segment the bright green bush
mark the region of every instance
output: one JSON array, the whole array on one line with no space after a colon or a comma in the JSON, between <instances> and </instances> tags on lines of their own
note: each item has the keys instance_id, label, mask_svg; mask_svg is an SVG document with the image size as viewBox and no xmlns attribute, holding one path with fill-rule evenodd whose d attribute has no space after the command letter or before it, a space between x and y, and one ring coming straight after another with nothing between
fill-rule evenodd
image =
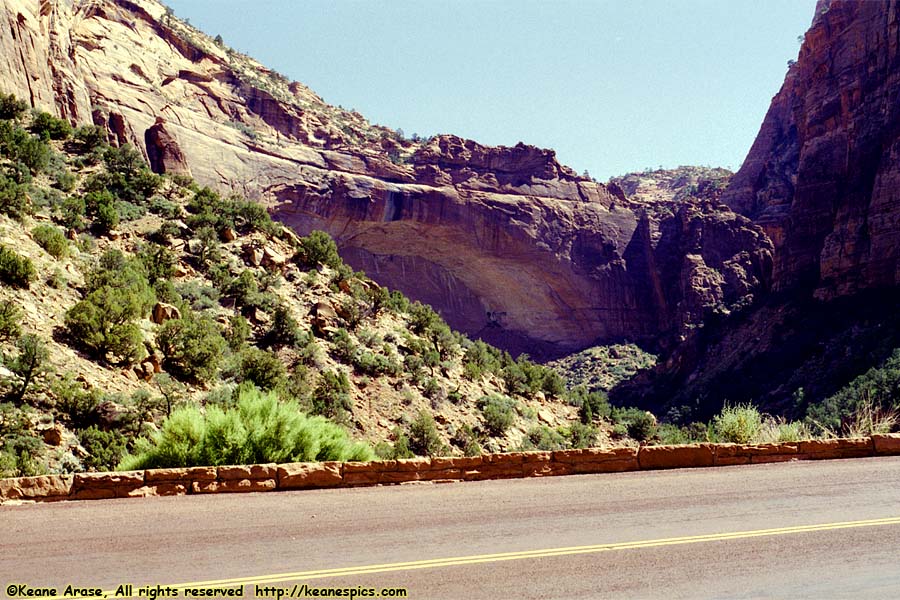
<instances>
[{"instance_id":1,"label":"bright green bush","mask_svg":"<svg viewBox=\"0 0 900 600\"><path fill-rule=\"evenodd\" d=\"M718 441L734 443L749 443L758 438L763 426L763 418L759 410L749 404L742 405L726 405L719 414L713 418L713 430Z\"/></svg>"},{"instance_id":2,"label":"bright green bush","mask_svg":"<svg viewBox=\"0 0 900 600\"><path fill-rule=\"evenodd\" d=\"M12 250L4 246L0 246L0 280L12 287L27 289L36 277L36 271L30 259L19 255Z\"/></svg>"},{"instance_id":3,"label":"bright green bush","mask_svg":"<svg viewBox=\"0 0 900 600\"><path fill-rule=\"evenodd\" d=\"M36 243L49 253L52 256L57 259L63 258L67 254L68 248L68 243L63 233L57 228L48 224L43 224L36 227L32 230L32 236Z\"/></svg>"},{"instance_id":4,"label":"bright green bush","mask_svg":"<svg viewBox=\"0 0 900 600\"><path fill-rule=\"evenodd\" d=\"M321 417L311 417L302 413L295 402L282 402L274 392L264 393L252 387L241 389L237 409L223 410L215 406L208 407L204 415L196 405L175 410L159 431L148 440L138 440L134 454L126 457L118 467L123 470L214 465L301 462L328 460L370 460L374 456L372 450L364 444L352 442L343 428Z\"/></svg>"},{"instance_id":5,"label":"bright green bush","mask_svg":"<svg viewBox=\"0 0 900 600\"><path fill-rule=\"evenodd\" d=\"M189 311L180 319L174 319L164 322L157 334L157 343L164 356L165 368L175 376L188 381L203 382L211 380L217 372L227 345L217 324L207 317L197 315Z\"/></svg>"}]
</instances>

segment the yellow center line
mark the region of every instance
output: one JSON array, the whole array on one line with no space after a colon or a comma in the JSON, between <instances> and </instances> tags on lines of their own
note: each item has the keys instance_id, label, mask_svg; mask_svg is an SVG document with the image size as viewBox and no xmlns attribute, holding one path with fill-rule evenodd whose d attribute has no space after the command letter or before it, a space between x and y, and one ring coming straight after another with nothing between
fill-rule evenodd
<instances>
[{"instance_id":1,"label":"yellow center line","mask_svg":"<svg viewBox=\"0 0 900 600\"><path fill-rule=\"evenodd\" d=\"M742 531L614 543L465 556L315 570L176 584L162 586L178 589L206 587L234 587L250 584L268 584L390 572L530 559L596 553L631 549L659 547L700 543L846 529L894 525L900 525L900 517L886 518ZM114 591L106 591L107 597L113 597ZM57 596L61 600L75 597Z\"/></svg>"}]
</instances>

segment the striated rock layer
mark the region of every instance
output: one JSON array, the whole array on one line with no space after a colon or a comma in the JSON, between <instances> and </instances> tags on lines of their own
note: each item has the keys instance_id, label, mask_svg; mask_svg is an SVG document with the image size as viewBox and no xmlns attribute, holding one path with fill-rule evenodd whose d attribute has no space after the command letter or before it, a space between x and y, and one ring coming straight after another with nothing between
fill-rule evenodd
<instances>
[{"instance_id":1,"label":"striated rock layer","mask_svg":"<svg viewBox=\"0 0 900 600\"><path fill-rule=\"evenodd\" d=\"M776 289L813 286L817 296L824 299L900 284L900 81L900 5L894 1L820 0L813 23L805 36L797 62L791 65L781 91L775 96L748 157L723 198L734 210L750 217L767 231L776 246L774 285Z\"/></svg>"},{"instance_id":2,"label":"striated rock layer","mask_svg":"<svg viewBox=\"0 0 900 600\"><path fill-rule=\"evenodd\" d=\"M724 402L752 401L777 412L802 417L807 404L827 397L856 376L887 357L900 343L900 288L900 112L900 4L896 1L820 0L796 62L790 64L783 86L773 100L754 144L721 200L762 227L774 244L773 293L759 309L704 329L666 358L657 372L622 386L613 396L625 403L654 398L655 408L708 417Z\"/></svg>"},{"instance_id":3,"label":"striated rock layer","mask_svg":"<svg viewBox=\"0 0 900 600\"><path fill-rule=\"evenodd\" d=\"M276 217L303 234L322 228L334 236L347 260L380 282L434 305L453 326L517 352L549 357L606 340L644 340L664 346L678 341L713 313L725 313L753 302L767 289L771 268L771 244L759 228L713 201L636 202L559 164L553 152L529 146L491 147L447 135L427 140L406 140L393 131L369 124L360 114L329 106L303 85L289 80L178 21L156 0L6 0L0 10L0 79L3 89L76 123L92 122L107 129L111 143L137 145L157 172L191 175L200 183L230 189L265 203Z\"/></svg>"}]
</instances>

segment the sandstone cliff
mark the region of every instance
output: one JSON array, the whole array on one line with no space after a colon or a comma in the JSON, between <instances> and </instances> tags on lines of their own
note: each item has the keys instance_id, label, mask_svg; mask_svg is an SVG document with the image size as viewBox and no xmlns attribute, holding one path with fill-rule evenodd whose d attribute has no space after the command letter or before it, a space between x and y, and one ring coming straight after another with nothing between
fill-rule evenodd
<instances>
[{"instance_id":1,"label":"sandstone cliff","mask_svg":"<svg viewBox=\"0 0 900 600\"><path fill-rule=\"evenodd\" d=\"M452 136L412 141L367 122L360 114L329 106L302 84L290 81L180 22L155 0L8 0L0 11L0 80L5 90L77 123L91 121L107 128L114 144L130 143L142 149L157 172L190 174L200 183L233 190L267 204L274 215L303 234L321 228L335 236L347 260L379 281L435 306L453 326L514 350L544 357L579 349L599 341L629 339L665 345L678 340L710 314L727 312L752 302L766 289L771 265L771 244L756 226L713 202L637 203L558 164L553 152L525 145L491 148Z\"/></svg>"},{"instance_id":2,"label":"sandstone cliff","mask_svg":"<svg viewBox=\"0 0 900 600\"><path fill-rule=\"evenodd\" d=\"M821 299L900 284L900 209L897 183L900 179L900 109L896 98L900 80L900 5L896 2L820 0L813 24L805 36L797 62L790 66L783 87L773 100L754 145L723 200L735 210L750 217L766 230L776 247L774 286L781 290L810 284Z\"/></svg>"},{"instance_id":3,"label":"sandstone cliff","mask_svg":"<svg viewBox=\"0 0 900 600\"><path fill-rule=\"evenodd\" d=\"M720 199L764 229L774 244L773 294L759 310L709 326L669 356L655 375L624 385L616 394L620 401L631 402L650 397L697 416L711 413L723 402L753 401L777 412L802 415L808 402L820 400L889 355L900 342L897 306L900 280L900 108L900 3L893 1L820 0L796 62L790 64L782 88L774 98L749 155Z\"/></svg>"}]
</instances>

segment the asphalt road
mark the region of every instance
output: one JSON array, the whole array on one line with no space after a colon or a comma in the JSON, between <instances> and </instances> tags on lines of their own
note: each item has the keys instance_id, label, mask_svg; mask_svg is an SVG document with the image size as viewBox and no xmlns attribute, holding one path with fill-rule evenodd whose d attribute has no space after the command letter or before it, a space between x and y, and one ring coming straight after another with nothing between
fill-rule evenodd
<instances>
[{"instance_id":1,"label":"asphalt road","mask_svg":"<svg viewBox=\"0 0 900 600\"><path fill-rule=\"evenodd\" d=\"M61 595L67 583L113 591L120 585L186 584L212 589L244 586L244 597L263 597L256 587L375 588L404 587L412 599L627 598L900 598L900 458L866 459L435 485L76 502L0 507L0 592L11 584L56 587Z\"/></svg>"}]
</instances>

